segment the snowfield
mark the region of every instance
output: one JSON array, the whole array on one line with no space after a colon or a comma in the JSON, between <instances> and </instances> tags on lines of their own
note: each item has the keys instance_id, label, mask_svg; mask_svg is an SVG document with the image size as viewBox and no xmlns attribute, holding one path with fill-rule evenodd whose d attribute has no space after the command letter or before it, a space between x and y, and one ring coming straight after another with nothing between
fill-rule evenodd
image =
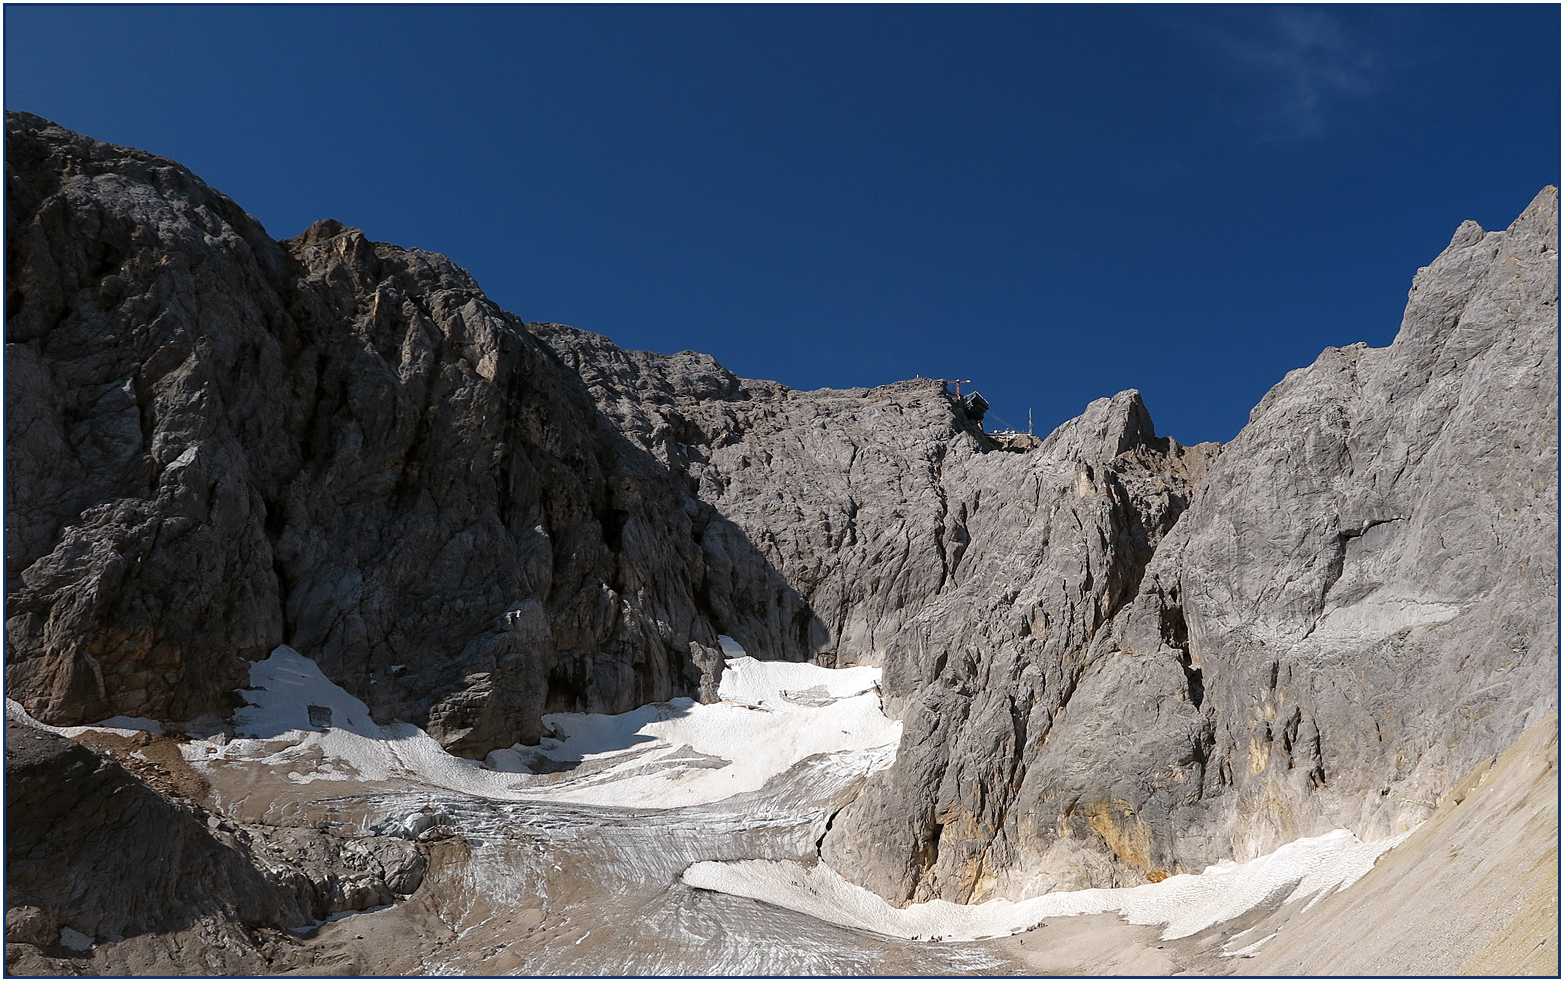
<instances>
[{"instance_id":1,"label":"snowfield","mask_svg":"<svg viewBox=\"0 0 1564 982\"><path fill-rule=\"evenodd\" d=\"M1009 935L1028 930L1050 917L1115 912L1132 924L1165 925L1163 940L1183 938L1240 915L1281 893L1287 901L1314 896L1309 905L1357 880L1373 866L1377 857L1411 833L1364 844L1347 830L1336 830L1321 836L1296 840L1268 855L1243 864L1224 862L1197 874L1181 874L1137 887L1059 892L1016 902L1000 899L974 905L959 905L938 899L897 909L874 893L850 883L823 863L808 867L795 862L755 860L695 863L684 872L682 881L691 886L754 899L846 927L914 940L968 941Z\"/></svg>"},{"instance_id":2,"label":"snowfield","mask_svg":"<svg viewBox=\"0 0 1564 982\"><path fill-rule=\"evenodd\" d=\"M807 664L761 662L743 655L729 659L718 691L724 702L706 705L684 697L621 714L550 714L542 719L553 735L535 747L520 745L491 753L484 763L452 756L418 727L404 723L376 725L364 703L327 679L314 661L282 645L267 659L252 665L248 705L234 713L235 737L227 742L195 739L181 748L188 761L206 767L247 762L262 765L298 784L324 780L405 781L488 798L663 809L711 803L759 788L807 758L827 754L864 773L889 765L900 737L900 723L883 717L875 690L879 669L830 670Z\"/></svg>"}]
</instances>

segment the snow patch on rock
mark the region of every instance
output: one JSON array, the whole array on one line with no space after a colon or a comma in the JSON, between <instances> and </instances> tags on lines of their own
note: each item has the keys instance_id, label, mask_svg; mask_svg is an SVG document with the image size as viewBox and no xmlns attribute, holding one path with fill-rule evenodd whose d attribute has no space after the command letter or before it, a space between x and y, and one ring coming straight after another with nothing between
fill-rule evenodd
<instances>
[{"instance_id":1,"label":"snow patch on rock","mask_svg":"<svg viewBox=\"0 0 1564 982\"><path fill-rule=\"evenodd\" d=\"M104 731L127 737L140 732L159 734L164 732L162 724L155 720L141 717L117 716L92 724L62 727L45 724L31 716L21 704L14 699L6 698L6 717L34 728L56 733L73 739L88 731Z\"/></svg>"},{"instance_id":2,"label":"snow patch on rock","mask_svg":"<svg viewBox=\"0 0 1564 982\"><path fill-rule=\"evenodd\" d=\"M1163 940L1186 937L1233 918L1265 903L1314 897L1315 901L1356 881L1372 867L1377 857L1411 833L1365 843L1344 829L1295 841L1266 856L1241 864L1223 861L1199 874L1183 874L1136 887L1059 892L1015 902L1002 899L964 906L939 899L896 909L876 894L848 882L824 863L808 867L795 862L758 860L694 863L681 876L690 886L746 897L805 914L838 925L906 939L960 941L1007 936L1034 928L1046 918L1115 912L1132 924L1165 925Z\"/></svg>"},{"instance_id":3,"label":"snow patch on rock","mask_svg":"<svg viewBox=\"0 0 1564 982\"><path fill-rule=\"evenodd\" d=\"M250 704L234 714L235 738L225 743L195 739L181 747L187 759L201 767L248 763L279 771L295 784L322 780L399 781L503 800L538 800L657 809L706 804L758 789L808 757L831 754L845 767L866 773L889 765L900 737L900 724L883 716L875 691L878 669L835 669L738 657L728 661L720 692L723 702L706 705L684 697L621 714L549 714L543 721L553 734L534 747L518 745L491 753L484 764L452 755L420 728L407 723L375 724L365 704L330 681L310 658L281 645L268 658L252 665L251 688L240 692Z\"/></svg>"}]
</instances>

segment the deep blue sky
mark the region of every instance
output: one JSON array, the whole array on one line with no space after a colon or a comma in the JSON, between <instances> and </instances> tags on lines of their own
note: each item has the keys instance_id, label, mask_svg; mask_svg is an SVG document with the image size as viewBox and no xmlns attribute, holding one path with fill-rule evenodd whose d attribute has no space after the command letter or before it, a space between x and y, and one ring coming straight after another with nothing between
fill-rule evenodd
<instances>
[{"instance_id":1,"label":"deep blue sky","mask_svg":"<svg viewBox=\"0 0 1564 982\"><path fill-rule=\"evenodd\" d=\"M1559 173L1560 11L1556 5L1339 7L792 6L785 7L5 6L5 103L90 135L173 157L231 196L282 239L329 215L377 239L444 252L469 269L497 302L531 320L555 320L605 334L627 348L710 351L735 372L804 388L877 384L917 375L974 378L1001 417L1024 428L1029 406L1043 432L1097 397L1140 387L1161 432L1187 442L1232 438L1266 389L1327 346L1392 340L1413 272L1436 256L1463 218L1502 229Z\"/></svg>"}]
</instances>

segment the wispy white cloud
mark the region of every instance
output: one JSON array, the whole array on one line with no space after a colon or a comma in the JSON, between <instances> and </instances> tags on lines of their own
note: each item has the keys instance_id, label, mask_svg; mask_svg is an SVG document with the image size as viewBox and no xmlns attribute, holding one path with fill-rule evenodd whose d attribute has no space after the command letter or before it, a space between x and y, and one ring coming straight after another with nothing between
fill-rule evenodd
<instances>
[{"instance_id":1,"label":"wispy white cloud","mask_svg":"<svg viewBox=\"0 0 1564 982\"><path fill-rule=\"evenodd\" d=\"M1221 26L1208 24L1194 30L1247 76L1253 110L1265 128L1264 137L1275 140L1293 140L1325 134L1332 111L1348 100L1365 97L1380 88L1383 71L1382 58L1349 34L1338 15L1324 10L1274 7Z\"/></svg>"}]
</instances>

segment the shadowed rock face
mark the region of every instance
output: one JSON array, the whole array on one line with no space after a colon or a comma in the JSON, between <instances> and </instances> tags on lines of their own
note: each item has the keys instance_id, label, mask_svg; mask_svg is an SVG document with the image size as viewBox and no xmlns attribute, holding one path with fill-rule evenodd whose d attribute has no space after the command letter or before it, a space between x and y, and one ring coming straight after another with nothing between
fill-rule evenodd
<instances>
[{"instance_id":1,"label":"shadowed rock face","mask_svg":"<svg viewBox=\"0 0 1564 982\"><path fill-rule=\"evenodd\" d=\"M82 967L73 961L91 942L107 942L93 967L98 974L259 974L288 966L298 944L281 930L306 928L335 913L386 904L419 888L427 863L417 844L383 836L340 837L306 827L279 828L239 824L213 816L205 805L169 789L155 790L112 758L59 735L8 718L6 725L6 806L7 970L25 975L75 975ZM134 743L122 739L124 760L157 774L161 769L134 755ZM188 780L195 776L176 762L176 771ZM207 797L187 783L183 790Z\"/></svg>"},{"instance_id":2,"label":"shadowed rock face","mask_svg":"<svg viewBox=\"0 0 1564 982\"><path fill-rule=\"evenodd\" d=\"M189 808L183 808L151 790L119 766L77 743L54 734L8 721L6 735L7 826L6 831L8 905L46 909L56 922L52 935L39 938L45 947L56 942L61 924L93 937L186 929L205 918L255 920L263 907L293 909L277 911L285 923L309 923L309 910L294 897L283 898L231 843L217 841ZM118 882L124 890L98 891L97 884Z\"/></svg>"},{"instance_id":3,"label":"shadowed rock face","mask_svg":"<svg viewBox=\"0 0 1564 982\"><path fill-rule=\"evenodd\" d=\"M490 304L465 272L441 256L371 242L329 220L280 245L234 204L170 161L74 135L33 116L8 115L8 186L7 459L7 691L47 723L81 723L121 714L181 720L232 709L224 694L246 683L246 665L285 641L307 652L381 716L414 720L465 754L537 739L540 712L561 709L618 712L700 687L701 667L717 640L699 597L705 570L689 503L661 466L602 419L581 382L511 316Z\"/></svg>"}]
</instances>

